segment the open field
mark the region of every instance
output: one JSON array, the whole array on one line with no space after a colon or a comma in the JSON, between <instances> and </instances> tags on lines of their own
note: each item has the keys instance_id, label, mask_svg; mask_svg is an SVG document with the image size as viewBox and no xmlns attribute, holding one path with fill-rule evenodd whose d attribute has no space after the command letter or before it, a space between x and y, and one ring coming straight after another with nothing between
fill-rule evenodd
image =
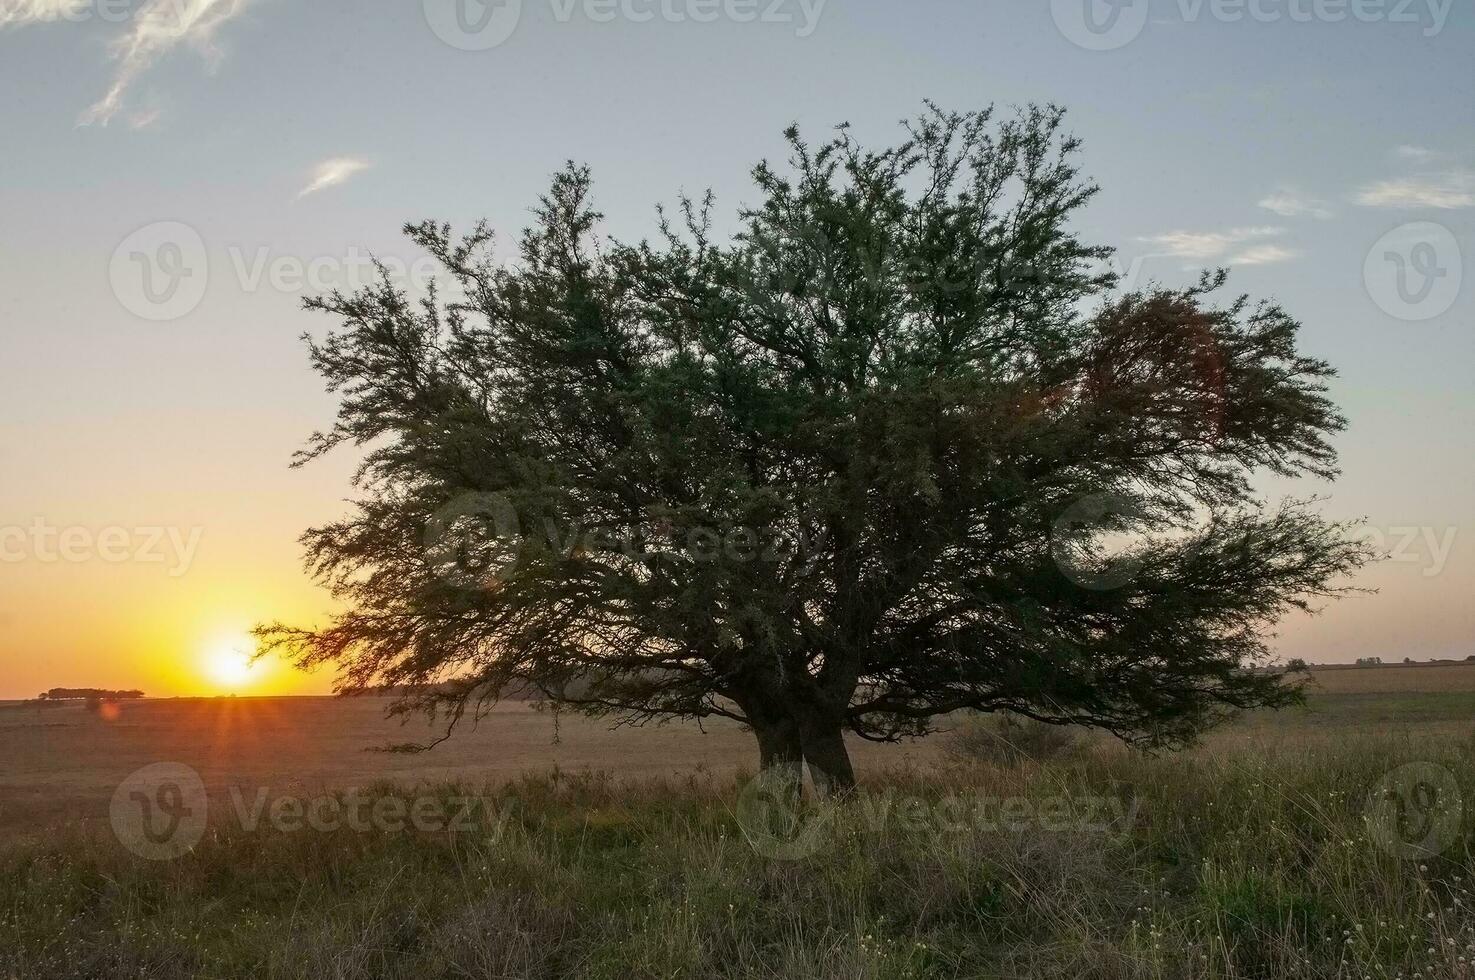
<instances>
[{"instance_id":1,"label":"open field","mask_svg":"<svg viewBox=\"0 0 1475 980\"><path fill-rule=\"evenodd\" d=\"M717 718L702 725L678 723L612 732L608 723L565 713L556 718L523 702L509 702L427 755L388 754L371 750L398 742L427 740L436 733L417 717L405 725L383 717L389 701L377 698L222 698L124 702L111 720L87 712L79 705L41 710L16 704L0 705L0 835L29 835L77 820L103 818L113 790L129 773L155 762L180 762L198 771L213 797L232 786L267 787L277 792L339 790L387 779L406 785L451 781L496 784L527 772L600 770L621 778L678 777L709 772L726 778L756 763L752 738L736 724ZM1365 731L1415 726L1422 732L1465 732L1475 725L1475 665L1318 669L1310 682L1306 708L1249 717L1209 737L1209 742L1312 736L1329 728ZM862 772L931 766L942 755L939 738L897 746L852 743Z\"/></svg>"},{"instance_id":2,"label":"open field","mask_svg":"<svg viewBox=\"0 0 1475 980\"><path fill-rule=\"evenodd\" d=\"M423 755L390 754L374 750L395 743L428 741L438 733L418 717L404 725L384 717L390 700L379 698L221 698L122 702L112 720L85 711L80 705L44 709L0 706L0 834L35 834L72 821L104 818L113 789L134 770L159 762L181 763L198 771L213 798L222 798L228 786L265 787L277 793L340 790L388 779L407 786L455 780L479 784L501 783L527 772L600 770L626 778L681 776L710 771L730 777L740 766L757 764L751 736L734 723L717 718L702 725L676 724L610 731L610 723L564 713L556 718L523 702L504 702L474 728L465 724L452 740ZM856 745L859 765L885 767L926 763L936 754L936 747L920 743L906 746Z\"/></svg>"},{"instance_id":3,"label":"open field","mask_svg":"<svg viewBox=\"0 0 1475 980\"><path fill-rule=\"evenodd\" d=\"M753 760L748 736L730 724L608 732L603 724L566 716L558 722L514 703L427 756L366 753L364 748L423 734L382 720L382 702L305 699L141 702L109 721L78 710L0 708L0 835L0 977L448 977L1152 978L1475 978L1475 918L1469 913L1475 794L1475 666L1317 670L1305 709L1243 719L1188 752L1150 759L1092 739L1053 749L1043 758L960 755L945 736L902 747L858 749L864 793L846 805L785 808L733 778ZM145 860L121 846L105 818L114 786L140 765L177 760L199 771L210 793L210 831L174 860ZM229 786L290 798L414 805L478 798L481 816L464 827L247 822Z\"/></svg>"},{"instance_id":4,"label":"open field","mask_svg":"<svg viewBox=\"0 0 1475 980\"><path fill-rule=\"evenodd\" d=\"M1224 732L1246 730L1292 735L1304 729L1353 728L1367 733L1414 728L1422 732L1467 733L1475 723L1475 664L1416 664L1365 668L1351 667L1319 668L1313 671L1307 687L1307 706L1284 713L1256 713Z\"/></svg>"}]
</instances>

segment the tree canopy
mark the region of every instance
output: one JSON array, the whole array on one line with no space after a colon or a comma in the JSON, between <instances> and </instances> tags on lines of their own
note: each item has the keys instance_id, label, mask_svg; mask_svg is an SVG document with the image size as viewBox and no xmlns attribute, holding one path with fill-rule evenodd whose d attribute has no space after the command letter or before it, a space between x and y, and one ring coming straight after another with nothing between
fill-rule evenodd
<instances>
[{"instance_id":1,"label":"tree canopy","mask_svg":"<svg viewBox=\"0 0 1475 980\"><path fill-rule=\"evenodd\" d=\"M305 534L309 566L345 604L323 628L262 627L261 638L307 665L336 664L343 690L413 684L397 709L442 711L452 722L515 689L625 722L722 715L752 727L764 767L809 767L820 787L848 787L854 778L843 735L886 741L927 733L941 716L968 708L1097 727L1144 745L1179 745L1233 710L1290 703L1298 692L1265 664L1269 629L1284 614L1335 594L1368 556L1343 526L1320 518L1307 500L1267 505L1251 484L1257 474L1332 479L1337 468L1329 438L1345 425L1325 390L1333 368L1297 350L1298 322L1273 303L1215 302L1223 272L1186 289L1119 290L1106 247L1081 241L1070 222L1097 190L1080 176L1061 110L951 113L929 106L894 146L868 150L845 128L819 146L788 130L788 166L756 166L757 203L740 211L737 232L719 237L713 199L683 200L653 240L629 245L604 236L587 169L572 164L555 177L511 263L496 263L487 226L462 237L431 221L405 230L446 269L440 286L417 298L390 281L309 301L340 325L310 348L311 363L341 399L336 424L313 437L299 464L347 444L365 452L352 514Z\"/></svg>"}]
</instances>

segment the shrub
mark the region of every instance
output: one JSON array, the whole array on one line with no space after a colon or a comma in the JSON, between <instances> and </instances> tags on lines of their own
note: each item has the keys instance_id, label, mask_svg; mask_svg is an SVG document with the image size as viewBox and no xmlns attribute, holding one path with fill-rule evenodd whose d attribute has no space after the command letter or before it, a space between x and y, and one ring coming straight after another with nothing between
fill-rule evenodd
<instances>
[{"instance_id":1,"label":"shrub","mask_svg":"<svg viewBox=\"0 0 1475 980\"><path fill-rule=\"evenodd\" d=\"M1025 760L1040 761L1067 758L1078 753L1083 746L1081 732L1069 727L1049 724L1004 713L988 718L971 718L952 733L948 747L950 754L963 761L1013 765Z\"/></svg>"}]
</instances>

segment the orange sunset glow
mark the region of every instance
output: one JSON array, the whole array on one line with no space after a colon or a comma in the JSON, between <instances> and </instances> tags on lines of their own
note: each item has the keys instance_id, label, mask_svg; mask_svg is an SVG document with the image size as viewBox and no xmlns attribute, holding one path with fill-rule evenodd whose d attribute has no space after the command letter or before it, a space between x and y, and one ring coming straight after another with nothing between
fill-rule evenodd
<instances>
[{"instance_id":1,"label":"orange sunset glow","mask_svg":"<svg viewBox=\"0 0 1475 980\"><path fill-rule=\"evenodd\" d=\"M269 673L270 665L268 661L254 659L255 643L250 637L242 634L210 649L205 656L203 666L211 682L230 693L248 690L264 681Z\"/></svg>"}]
</instances>

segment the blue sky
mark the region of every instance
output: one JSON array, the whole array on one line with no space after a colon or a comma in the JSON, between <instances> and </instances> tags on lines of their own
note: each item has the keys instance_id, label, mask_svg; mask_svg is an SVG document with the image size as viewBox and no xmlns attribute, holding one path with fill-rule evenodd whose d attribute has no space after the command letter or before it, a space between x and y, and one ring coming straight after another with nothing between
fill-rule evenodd
<instances>
[{"instance_id":1,"label":"blue sky","mask_svg":"<svg viewBox=\"0 0 1475 980\"><path fill-rule=\"evenodd\" d=\"M1328 514L1362 517L1402 558L1369 571L1364 582L1382 593L1341 603L1317 621L1286 623L1281 649L1313 660L1474 654L1475 399L1468 379L1475 355L1475 139L1475 8L1466 0L1256 0L1116 0L885 3L874 0L529 0L486 9L468 0L462 20L485 31L457 34L454 0L370 4L333 0L0 0L0 341L6 373L0 392L0 527L43 518L57 526L201 528L187 575L151 563L0 560L0 697L34 693L35 681L103 683L97 658L115 650L119 684L136 675L151 649L179 657L261 619L315 608L300 570L296 534L341 510L351 460L288 472L288 456L331 410L296 338L327 325L299 311L309 263L330 286L370 252L413 264L397 228L427 216L465 226L484 216L511 241L551 173L570 157L591 164L611 233L629 240L651 230L654 204L712 187L725 214L752 198L747 170L761 157L782 155L781 129L792 120L816 135L844 120L865 140L888 141L928 97L951 109L1057 101L1085 145L1080 164L1104 189L1079 222L1088 238L1114 245L1138 282L1185 283L1203 266L1230 265L1231 290L1275 298L1305 322L1304 346L1342 369L1334 394L1350 418L1340 483L1299 489L1329 495ZM163 319L138 314L138 296L118 284L135 246L157 255L161 221L196 234L177 255L203 263ZM160 674L155 689L189 686Z\"/></svg>"}]
</instances>

